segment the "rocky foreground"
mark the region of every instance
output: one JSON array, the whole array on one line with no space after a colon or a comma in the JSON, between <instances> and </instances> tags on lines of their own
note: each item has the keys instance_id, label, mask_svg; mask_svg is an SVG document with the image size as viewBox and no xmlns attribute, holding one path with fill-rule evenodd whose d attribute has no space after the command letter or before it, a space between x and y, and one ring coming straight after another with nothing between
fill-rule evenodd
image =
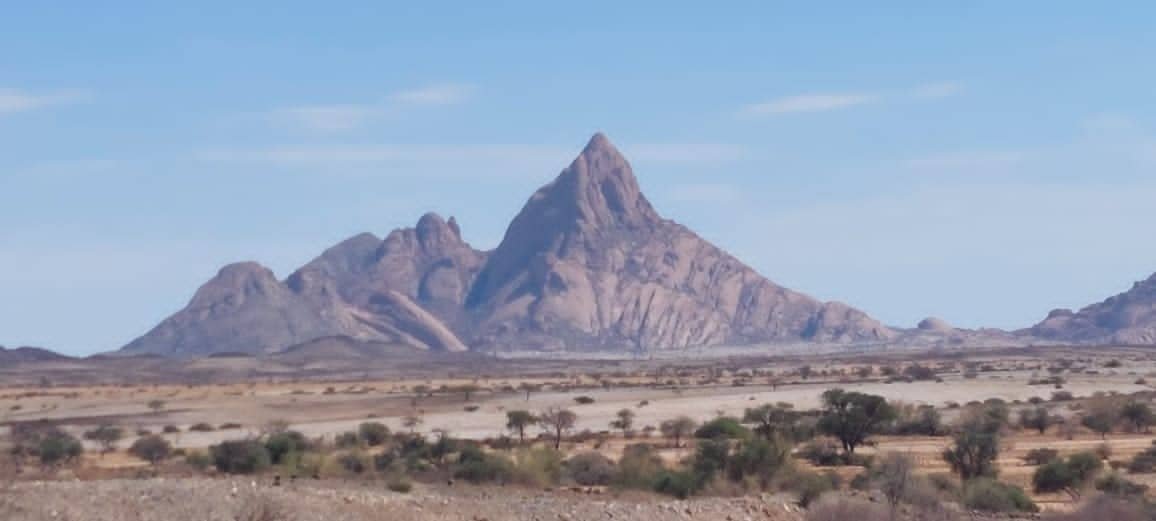
<instances>
[{"instance_id":1,"label":"rocky foreground","mask_svg":"<svg viewBox=\"0 0 1156 521\"><path fill-rule=\"evenodd\" d=\"M245 480L192 479L123 480L21 483L6 492L0 492L0 519L15 521L348 521L377 520L404 521L577 521L581 520L656 521L661 520L800 521L803 517L794 506L772 498L708 498L678 501L644 495L624 497L567 491L537 491L519 488L446 487L437 489L418 488L407 495L388 491L382 484L327 482L306 482L276 487Z\"/></svg>"}]
</instances>

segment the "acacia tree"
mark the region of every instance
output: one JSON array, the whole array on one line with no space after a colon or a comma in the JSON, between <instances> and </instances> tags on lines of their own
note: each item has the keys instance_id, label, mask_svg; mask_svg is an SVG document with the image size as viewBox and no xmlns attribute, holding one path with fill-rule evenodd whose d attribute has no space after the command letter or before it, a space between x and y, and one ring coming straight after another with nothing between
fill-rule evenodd
<instances>
[{"instance_id":1,"label":"acacia tree","mask_svg":"<svg viewBox=\"0 0 1156 521\"><path fill-rule=\"evenodd\" d=\"M1122 419L1126 421L1137 431L1146 433L1150 432L1150 426L1156 421L1156 417L1150 407L1146 403L1135 401L1130 401L1121 408L1120 415Z\"/></svg>"},{"instance_id":2,"label":"acacia tree","mask_svg":"<svg viewBox=\"0 0 1156 521\"><path fill-rule=\"evenodd\" d=\"M769 442L776 433L780 432L794 424L799 415L788 402L777 404L765 404L760 407L745 409L743 419L743 423L751 424L755 426L753 430Z\"/></svg>"},{"instance_id":3,"label":"acacia tree","mask_svg":"<svg viewBox=\"0 0 1156 521\"><path fill-rule=\"evenodd\" d=\"M992 414L986 410L972 410L967 413L956 426L953 436L953 445L943 451L942 457L960 477L964 482L980 477L988 477L996 475L995 461L1000 450L1001 430L1003 426L998 414Z\"/></svg>"},{"instance_id":4,"label":"acacia tree","mask_svg":"<svg viewBox=\"0 0 1156 521\"><path fill-rule=\"evenodd\" d=\"M98 443L101 447L101 456L107 453L114 451L118 442L123 438L124 432L121 428L106 424L85 432L83 435L85 439Z\"/></svg>"},{"instance_id":5,"label":"acacia tree","mask_svg":"<svg viewBox=\"0 0 1156 521\"><path fill-rule=\"evenodd\" d=\"M852 456L856 448L866 442L870 435L877 433L885 424L895 418L897 412L883 397L856 392L848 392L835 387L823 393L824 410L817 425L818 430L839 440L846 456Z\"/></svg>"},{"instance_id":6,"label":"acacia tree","mask_svg":"<svg viewBox=\"0 0 1156 521\"><path fill-rule=\"evenodd\" d=\"M159 399L155 399L147 402L147 407L155 413L158 413L165 407L166 403L165 401Z\"/></svg>"},{"instance_id":7,"label":"acacia tree","mask_svg":"<svg viewBox=\"0 0 1156 521\"><path fill-rule=\"evenodd\" d=\"M510 431L518 434L521 443L525 444L525 432L528 427L538 423L538 418L528 411L522 410L515 410L506 412L507 422L506 426Z\"/></svg>"},{"instance_id":8,"label":"acacia tree","mask_svg":"<svg viewBox=\"0 0 1156 521\"><path fill-rule=\"evenodd\" d=\"M675 448L681 448L681 440L685 437L691 435L697 426L697 422L687 416L680 416L674 419L663 421L660 425L660 430L664 435L672 440Z\"/></svg>"},{"instance_id":9,"label":"acacia tree","mask_svg":"<svg viewBox=\"0 0 1156 521\"><path fill-rule=\"evenodd\" d=\"M577 414L567 409L555 407L550 407L538 415L539 424L554 438L554 449L559 449L563 436L573 428L577 420Z\"/></svg>"},{"instance_id":10,"label":"acacia tree","mask_svg":"<svg viewBox=\"0 0 1156 521\"><path fill-rule=\"evenodd\" d=\"M1052 424L1052 418L1047 408L1041 407L1022 409L1019 412L1019 419L1021 428L1037 430L1042 436Z\"/></svg>"},{"instance_id":11,"label":"acacia tree","mask_svg":"<svg viewBox=\"0 0 1156 521\"><path fill-rule=\"evenodd\" d=\"M633 426L635 415L634 410L623 408L616 413L617 418L608 424L612 428L621 430L624 437L627 437Z\"/></svg>"}]
</instances>

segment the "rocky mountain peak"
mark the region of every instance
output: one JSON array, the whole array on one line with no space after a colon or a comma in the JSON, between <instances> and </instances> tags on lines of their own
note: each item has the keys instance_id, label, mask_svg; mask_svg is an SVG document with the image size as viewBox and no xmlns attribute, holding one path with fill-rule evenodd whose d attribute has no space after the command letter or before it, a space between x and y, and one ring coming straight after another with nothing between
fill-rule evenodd
<instances>
[{"instance_id":1,"label":"rocky mountain peak","mask_svg":"<svg viewBox=\"0 0 1156 521\"><path fill-rule=\"evenodd\" d=\"M448 223L438 214L430 211L420 218L415 228L418 241L427 249L450 244L460 244L462 240L457 222L452 217Z\"/></svg>"},{"instance_id":2,"label":"rocky mountain peak","mask_svg":"<svg viewBox=\"0 0 1156 521\"><path fill-rule=\"evenodd\" d=\"M249 296L267 296L276 293L280 288L280 284L271 270L256 262L237 262L221 268L215 277L203 285L196 293L191 302L191 306L208 306L226 300L233 300L242 299Z\"/></svg>"}]
</instances>

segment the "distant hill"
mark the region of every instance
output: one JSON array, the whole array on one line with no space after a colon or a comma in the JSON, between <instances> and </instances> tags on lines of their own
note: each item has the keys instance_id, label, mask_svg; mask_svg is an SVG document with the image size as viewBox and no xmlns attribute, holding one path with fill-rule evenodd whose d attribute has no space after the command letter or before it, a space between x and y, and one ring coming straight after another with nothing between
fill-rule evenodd
<instances>
[{"instance_id":1,"label":"distant hill","mask_svg":"<svg viewBox=\"0 0 1156 521\"><path fill-rule=\"evenodd\" d=\"M10 364L36 362L45 362L75 360L75 358L60 354L44 348L24 346L10 349L0 346L0 364Z\"/></svg>"},{"instance_id":2,"label":"distant hill","mask_svg":"<svg viewBox=\"0 0 1156 521\"><path fill-rule=\"evenodd\" d=\"M1054 310L1042 321L1023 333L1059 342L1072 343L1105 343L1129 345L1156 345L1156 273L1145 280L1137 282L1128 290L1098 303L1092 304L1076 312L1066 309Z\"/></svg>"}]
</instances>

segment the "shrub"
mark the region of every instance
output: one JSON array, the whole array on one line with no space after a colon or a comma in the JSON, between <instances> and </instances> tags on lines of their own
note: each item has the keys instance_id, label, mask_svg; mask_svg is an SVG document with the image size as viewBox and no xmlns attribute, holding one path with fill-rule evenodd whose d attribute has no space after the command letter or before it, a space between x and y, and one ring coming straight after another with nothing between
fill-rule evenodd
<instances>
[{"instance_id":1,"label":"shrub","mask_svg":"<svg viewBox=\"0 0 1156 521\"><path fill-rule=\"evenodd\" d=\"M372 447L384 444L388 439L390 435L390 431L387 426L379 422L367 422L359 425L358 430L358 438L367 445Z\"/></svg>"},{"instance_id":2,"label":"shrub","mask_svg":"<svg viewBox=\"0 0 1156 521\"><path fill-rule=\"evenodd\" d=\"M341 467L344 472L355 475L363 474L368 468L366 456L359 451L352 451L339 454L336 459L337 464Z\"/></svg>"},{"instance_id":3,"label":"shrub","mask_svg":"<svg viewBox=\"0 0 1156 521\"><path fill-rule=\"evenodd\" d=\"M1115 472L1111 472L1106 475L1095 482L1095 489L1109 495L1120 497L1128 497L1143 496L1147 491L1149 487L1147 485L1136 483L1127 479Z\"/></svg>"},{"instance_id":4,"label":"shrub","mask_svg":"<svg viewBox=\"0 0 1156 521\"><path fill-rule=\"evenodd\" d=\"M457 467L454 472L455 478L477 484L491 482L509 482L513 474L513 464L509 459L500 455L488 454L475 445L468 445L460 452Z\"/></svg>"},{"instance_id":5,"label":"shrub","mask_svg":"<svg viewBox=\"0 0 1156 521\"><path fill-rule=\"evenodd\" d=\"M750 437L750 431L743 426L737 418L723 416L714 419L700 426L694 433L695 438L703 439L726 438L731 439L746 439Z\"/></svg>"},{"instance_id":6,"label":"shrub","mask_svg":"<svg viewBox=\"0 0 1156 521\"><path fill-rule=\"evenodd\" d=\"M653 488L657 478L665 469L663 461L653 446L646 444L634 444L626 447L621 458L618 463L617 470L613 483L621 488Z\"/></svg>"},{"instance_id":7,"label":"shrub","mask_svg":"<svg viewBox=\"0 0 1156 521\"><path fill-rule=\"evenodd\" d=\"M833 495L828 495L823 497L809 509L804 517L805 521L845 521L849 520L862 521L886 521L891 519L887 510L880 505L856 498L840 497Z\"/></svg>"},{"instance_id":8,"label":"shrub","mask_svg":"<svg viewBox=\"0 0 1156 521\"><path fill-rule=\"evenodd\" d=\"M215 427L207 423L202 422L191 425L188 429L188 431L193 432L211 432L216 430Z\"/></svg>"},{"instance_id":9,"label":"shrub","mask_svg":"<svg viewBox=\"0 0 1156 521\"><path fill-rule=\"evenodd\" d=\"M1140 453L1136 454L1128 465L1129 472L1139 474L1156 472L1156 446L1147 449Z\"/></svg>"},{"instance_id":10,"label":"shrub","mask_svg":"<svg viewBox=\"0 0 1156 521\"><path fill-rule=\"evenodd\" d=\"M1030 465L1043 465L1060 459L1059 453L1057 450L1048 448L1038 448L1031 450L1023 457L1024 461Z\"/></svg>"},{"instance_id":11,"label":"shrub","mask_svg":"<svg viewBox=\"0 0 1156 521\"><path fill-rule=\"evenodd\" d=\"M162 430L163 433L168 434L173 434L181 432L178 426L172 425L165 425Z\"/></svg>"},{"instance_id":12,"label":"shrub","mask_svg":"<svg viewBox=\"0 0 1156 521\"><path fill-rule=\"evenodd\" d=\"M256 440L231 440L210 447L210 455L214 465L218 471L229 474L246 474L258 472L268 467L271 463L269 453L265 446Z\"/></svg>"},{"instance_id":13,"label":"shrub","mask_svg":"<svg viewBox=\"0 0 1156 521\"><path fill-rule=\"evenodd\" d=\"M346 431L336 435L334 439L334 444L337 448L342 449L354 448L360 446L361 442L361 439L357 433L352 431Z\"/></svg>"},{"instance_id":14,"label":"shrub","mask_svg":"<svg viewBox=\"0 0 1156 521\"><path fill-rule=\"evenodd\" d=\"M586 452L574 456L565 462L565 472L575 483L585 486L601 486L608 485L614 476L616 469L614 462L598 452Z\"/></svg>"},{"instance_id":15,"label":"shrub","mask_svg":"<svg viewBox=\"0 0 1156 521\"><path fill-rule=\"evenodd\" d=\"M220 430L237 430L243 427L240 423L231 422L221 424L218 428Z\"/></svg>"},{"instance_id":16,"label":"shrub","mask_svg":"<svg viewBox=\"0 0 1156 521\"><path fill-rule=\"evenodd\" d=\"M998 513L1031 512L1037 512L1038 508L1021 488L987 478L981 478L970 481L964 491L963 504L970 509Z\"/></svg>"},{"instance_id":17,"label":"shrub","mask_svg":"<svg viewBox=\"0 0 1156 521\"><path fill-rule=\"evenodd\" d=\"M587 396L579 396L574 398L575 402L580 405L587 405L595 403L595 399L591 397Z\"/></svg>"},{"instance_id":18,"label":"shrub","mask_svg":"<svg viewBox=\"0 0 1156 521\"><path fill-rule=\"evenodd\" d=\"M822 496L823 494L836 488L836 483L837 475L833 473L828 473L822 474L811 472L800 472L792 478L789 488L798 494L798 504L803 507L806 508Z\"/></svg>"},{"instance_id":19,"label":"shrub","mask_svg":"<svg viewBox=\"0 0 1156 521\"><path fill-rule=\"evenodd\" d=\"M1055 402L1065 402L1074 400L1074 395L1069 391L1057 391L1052 393L1051 400Z\"/></svg>"},{"instance_id":20,"label":"shrub","mask_svg":"<svg viewBox=\"0 0 1156 521\"><path fill-rule=\"evenodd\" d=\"M286 431L269 436L265 441L264 445L269 455L272 464L279 464L283 463L286 457L291 454L303 452L309 448L309 442L303 434L297 431Z\"/></svg>"},{"instance_id":21,"label":"shrub","mask_svg":"<svg viewBox=\"0 0 1156 521\"><path fill-rule=\"evenodd\" d=\"M209 454L204 451L198 451L191 451L186 454L185 459L186 463L195 469L203 471L213 464L213 461Z\"/></svg>"},{"instance_id":22,"label":"shrub","mask_svg":"<svg viewBox=\"0 0 1156 521\"><path fill-rule=\"evenodd\" d=\"M675 471L665 470L660 473L656 479L654 485L654 490L659 493L675 497L681 499L687 499L696 489L696 481L694 476L690 472L684 471Z\"/></svg>"},{"instance_id":23,"label":"shrub","mask_svg":"<svg viewBox=\"0 0 1156 521\"><path fill-rule=\"evenodd\" d=\"M839 452L838 446L828 440L814 440L799 450L799 456L805 460L817 466L837 466L843 463L843 459Z\"/></svg>"},{"instance_id":24,"label":"shrub","mask_svg":"<svg viewBox=\"0 0 1156 521\"><path fill-rule=\"evenodd\" d=\"M168 458L172 452L172 445L165 439L159 436L154 435L138 438L129 449L129 453L154 465Z\"/></svg>"},{"instance_id":25,"label":"shrub","mask_svg":"<svg viewBox=\"0 0 1156 521\"><path fill-rule=\"evenodd\" d=\"M560 451L547 447L527 449L518 451L515 455L512 480L525 485L542 486L558 482L563 474L563 456Z\"/></svg>"},{"instance_id":26,"label":"shrub","mask_svg":"<svg viewBox=\"0 0 1156 521\"><path fill-rule=\"evenodd\" d=\"M388 490L398 493L405 494L411 492L413 488L413 484L411 480L405 476L399 475L400 476L395 476L386 481L386 486Z\"/></svg>"},{"instance_id":27,"label":"shrub","mask_svg":"<svg viewBox=\"0 0 1156 521\"><path fill-rule=\"evenodd\" d=\"M83 446L80 441L70 434L58 430L54 430L42 436L37 447L37 451L41 464L45 466L53 466L59 464L72 462L83 454Z\"/></svg>"}]
</instances>

